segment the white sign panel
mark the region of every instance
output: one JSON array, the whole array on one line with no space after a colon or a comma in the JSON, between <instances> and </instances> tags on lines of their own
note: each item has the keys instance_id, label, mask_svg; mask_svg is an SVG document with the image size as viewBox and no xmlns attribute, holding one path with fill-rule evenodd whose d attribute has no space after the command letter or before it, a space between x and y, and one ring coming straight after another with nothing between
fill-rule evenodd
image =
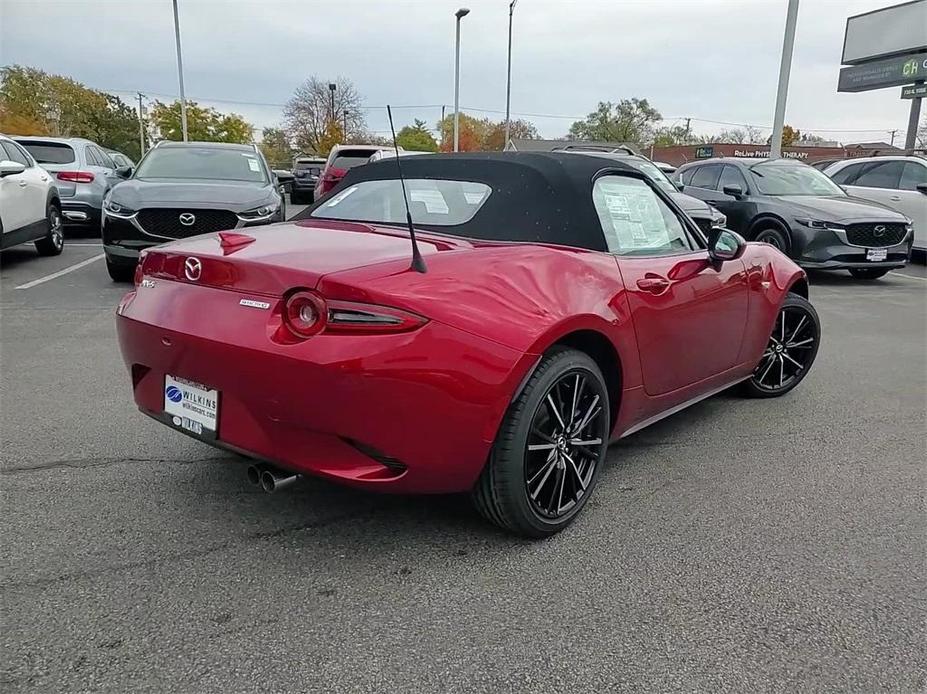
<instances>
[{"instance_id":1,"label":"white sign panel","mask_svg":"<svg viewBox=\"0 0 927 694\"><path fill-rule=\"evenodd\" d=\"M847 20L842 59L843 64L851 65L873 59L901 54L927 50L927 0L913 0L913 1L850 17Z\"/></svg>"}]
</instances>

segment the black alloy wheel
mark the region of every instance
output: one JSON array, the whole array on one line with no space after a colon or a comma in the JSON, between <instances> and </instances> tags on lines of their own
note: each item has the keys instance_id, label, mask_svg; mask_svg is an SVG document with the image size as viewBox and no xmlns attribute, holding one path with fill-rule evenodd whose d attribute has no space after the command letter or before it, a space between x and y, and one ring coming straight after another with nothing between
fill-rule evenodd
<instances>
[{"instance_id":1,"label":"black alloy wheel","mask_svg":"<svg viewBox=\"0 0 927 694\"><path fill-rule=\"evenodd\" d=\"M491 456L473 492L473 498L478 510L488 519L511 532L534 538L546 537L560 531L573 520L587 501L595 485L606 454L610 423L609 402L605 381L597 364L586 353L558 346L545 356L521 393L512 404L503 421Z\"/></svg>"},{"instance_id":2,"label":"black alloy wheel","mask_svg":"<svg viewBox=\"0 0 927 694\"><path fill-rule=\"evenodd\" d=\"M889 269L875 268L851 268L849 271L852 276L857 279L872 280L880 278L887 274L890 270Z\"/></svg>"},{"instance_id":3,"label":"black alloy wheel","mask_svg":"<svg viewBox=\"0 0 927 694\"><path fill-rule=\"evenodd\" d=\"M788 255L788 241L785 235L777 229L769 228L761 230L756 236L754 240L774 246L784 254Z\"/></svg>"},{"instance_id":4,"label":"black alloy wheel","mask_svg":"<svg viewBox=\"0 0 927 694\"><path fill-rule=\"evenodd\" d=\"M820 340L820 323L817 313L809 301L798 295L789 293L781 306L768 343L752 376L746 383L747 394L756 397L779 397L794 388L807 374L816 357Z\"/></svg>"},{"instance_id":5,"label":"black alloy wheel","mask_svg":"<svg viewBox=\"0 0 927 694\"><path fill-rule=\"evenodd\" d=\"M46 216L46 224L47 234L33 243L41 256L53 256L58 255L63 251L64 243L63 222L61 213L56 204L52 203L48 205Z\"/></svg>"}]
</instances>

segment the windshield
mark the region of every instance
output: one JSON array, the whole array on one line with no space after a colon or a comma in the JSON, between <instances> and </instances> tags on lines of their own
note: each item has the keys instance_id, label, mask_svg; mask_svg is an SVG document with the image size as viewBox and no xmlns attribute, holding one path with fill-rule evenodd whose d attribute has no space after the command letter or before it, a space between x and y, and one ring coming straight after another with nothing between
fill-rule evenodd
<instances>
[{"instance_id":1,"label":"windshield","mask_svg":"<svg viewBox=\"0 0 927 694\"><path fill-rule=\"evenodd\" d=\"M19 141L19 144L25 148L39 164L65 164L75 162L75 153L71 146L63 143L53 143L30 141Z\"/></svg>"},{"instance_id":2,"label":"windshield","mask_svg":"<svg viewBox=\"0 0 927 694\"><path fill-rule=\"evenodd\" d=\"M225 181L242 181L258 183L267 183L267 175L259 158L255 153L234 149L189 146L157 148L150 151L139 165L135 177L140 178L195 179L203 179Z\"/></svg>"},{"instance_id":3,"label":"windshield","mask_svg":"<svg viewBox=\"0 0 927 694\"><path fill-rule=\"evenodd\" d=\"M651 162L632 158L629 158L624 162L648 176L657 186L666 192L677 194L678 190L664 173L655 165Z\"/></svg>"},{"instance_id":4,"label":"windshield","mask_svg":"<svg viewBox=\"0 0 927 694\"><path fill-rule=\"evenodd\" d=\"M490 187L482 183L451 180L425 179L408 179L405 183L410 205L410 211L414 223L438 226L452 226L469 222L491 194ZM313 211L311 216L317 218L372 222L388 224L406 224L406 214L399 179L363 181L342 190Z\"/></svg>"},{"instance_id":5,"label":"windshield","mask_svg":"<svg viewBox=\"0 0 927 694\"><path fill-rule=\"evenodd\" d=\"M845 196L844 191L822 172L810 166L801 163L784 160L772 160L765 162L757 163L749 168L755 176L757 189L762 194L775 196L794 195L823 196Z\"/></svg>"}]
</instances>

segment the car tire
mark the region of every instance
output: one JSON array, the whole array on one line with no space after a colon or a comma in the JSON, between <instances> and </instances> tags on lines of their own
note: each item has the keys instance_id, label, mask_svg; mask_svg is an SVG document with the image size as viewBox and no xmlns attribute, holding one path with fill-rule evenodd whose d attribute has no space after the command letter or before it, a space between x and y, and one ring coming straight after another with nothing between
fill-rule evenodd
<instances>
[{"instance_id":1,"label":"car tire","mask_svg":"<svg viewBox=\"0 0 927 694\"><path fill-rule=\"evenodd\" d=\"M135 264L130 264L115 262L107 255L105 259L108 273L111 278L114 282L125 283L129 283L134 281L135 268Z\"/></svg>"},{"instance_id":2,"label":"car tire","mask_svg":"<svg viewBox=\"0 0 927 694\"><path fill-rule=\"evenodd\" d=\"M800 295L789 293L781 305L767 346L751 377L742 384L742 392L746 397L761 398L780 397L796 387L807 375L817 355L821 332L819 317L812 304ZM780 377L776 383L777 372Z\"/></svg>"},{"instance_id":3,"label":"car tire","mask_svg":"<svg viewBox=\"0 0 927 694\"><path fill-rule=\"evenodd\" d=\"M46 235L34 242L37 252L43 256L54 256L59 255L63 250L64 244L63 220L59 207L53 202L48 205L46 212L46 224L47 230Z\"/></svg>"},{"instance_id":4,"label":"car tire","mask_svg":"<svg viewBox=\"0 0 927 694\"><path fill-rule=\"evenodd\" d=\"M766 243L775 247L788 257L789 253L790 245L786 234L777 228L769 227L758 230L753 240L760 242Z\"/></svg>"},{"instance_id":5,"label":"car tire","mask_svg":"<svg viewBox=\"0 0 927 694\"><path fill-rule=\"evenodd\" d=\"M521 392L510 405L503 419L488 461L471 494L475 507L485 518L509 532L531 538L542 538L556 534L572 522L584 506L594 489L605 459L611 422L607 387L598 365L584 352L557 346L545 355Z\"/></svg>"},{"instance_id":6,"label":"car tire","mask_svg":"<svg viewBox=\"0 0 927 694\"><path fill-rule=\"evenodd\" d=\"M885 276L891 269L873 268L852 268L848 270L855 279L870 280L874 280Z\"/></svg>"}]
</instances>

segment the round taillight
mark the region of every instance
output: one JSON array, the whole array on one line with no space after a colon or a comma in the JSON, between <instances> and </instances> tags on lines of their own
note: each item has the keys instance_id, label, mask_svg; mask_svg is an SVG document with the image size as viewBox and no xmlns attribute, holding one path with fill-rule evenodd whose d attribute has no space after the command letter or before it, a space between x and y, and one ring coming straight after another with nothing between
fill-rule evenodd
<instances>
[{"instance_id":1,"label":"round taillight","mask_svg":"<svg viewBox=\"0 0 927 694\"><path fill-rule=\"evenodd\" d=\"M288 328L296 335L300 337L308 337L319 332L324 328L327 317L327 307L322 297L312 292L304 291L294 292L286 301L284 312L284 320Z\"/></svg>"}]
</instances>

